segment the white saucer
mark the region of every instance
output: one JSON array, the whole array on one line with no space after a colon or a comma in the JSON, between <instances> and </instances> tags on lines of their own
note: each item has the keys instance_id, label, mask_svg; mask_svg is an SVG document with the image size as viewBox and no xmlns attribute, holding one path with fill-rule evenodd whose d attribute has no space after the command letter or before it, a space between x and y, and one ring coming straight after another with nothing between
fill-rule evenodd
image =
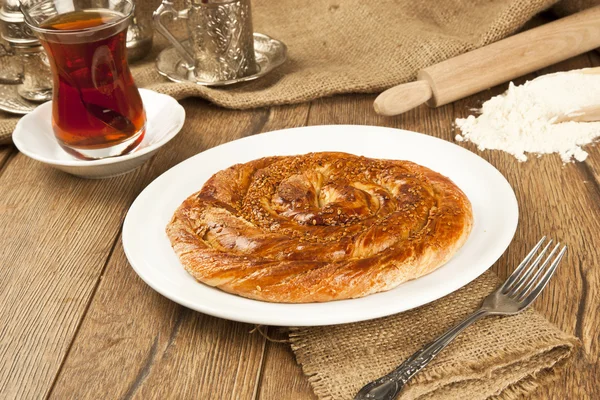
<instances>
[{"instance_id":1,"label":"white saucer","mask_svg":"<svg viewBox=\"0 0 600 400\"><path fill-rule=\"evenodd\" d=\"M95 179L106 178L123 174L137 168L147 160L162 146L172 139L182 128L185 118L185 110L175 99L169 96L145 89L139 89L146 112L147 120L145 137L139 147L132 152L126 155L96 160L80 160L65 152L59 145L55 139L51 121L52 105L50 101L39 106L19 121L12 136L13 141L18 149L27 156L63 171L81 177Z\"/></svg>"}]
</instances>

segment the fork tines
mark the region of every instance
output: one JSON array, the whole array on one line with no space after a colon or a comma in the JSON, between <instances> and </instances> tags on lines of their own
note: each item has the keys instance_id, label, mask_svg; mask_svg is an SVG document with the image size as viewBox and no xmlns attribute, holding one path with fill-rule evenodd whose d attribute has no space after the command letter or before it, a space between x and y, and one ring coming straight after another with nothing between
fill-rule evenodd
<instances>
[{"instance_id":1,"label":"fork tines","mask_svg":"<svg viewBox=\"0 0 600 400\"><path fill-rule=\"evenodd\" d=\"M546 240L546 235L535 246L501 287L501 292L519 302L530 303L537 297L548 282L556 270L567 249L566 245L561 248L557 255L556 254L561 246L560 242L556 244L546 257L546 253L553 243L551 239L546 243L542 250L538 252Z\"/></svg>"}]
</instances>

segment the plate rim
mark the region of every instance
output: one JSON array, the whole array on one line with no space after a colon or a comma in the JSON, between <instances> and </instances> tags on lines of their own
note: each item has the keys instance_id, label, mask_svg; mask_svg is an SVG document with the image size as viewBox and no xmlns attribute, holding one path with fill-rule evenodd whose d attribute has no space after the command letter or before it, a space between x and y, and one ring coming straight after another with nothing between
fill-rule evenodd
<instances>
[{"instance_id":1,"label":"plate rim","mask_svg":"<svg viewBox=\"0 0 600 400\"><path fill-rule=\"evenodd\" d=\"M281 129L245 137L218 145L200 152L178 163L159 175L139 193L128 210L123 223L122 238L123 249L130 266L142 280L154 290L168 299L188 308L208 315L244 323L278 326L315 326L334 325L371 320L404 312L431 303L456 291L472 282L492 267L505 252L513 240L518 226L519 212L518 202L514 190L506 178L496 167L480 156L452 142L433 136L408 130L389 127L365 125L331 124L329 125L315 125ZM305 318L301 321L296 321L292 318L271 317L270 315L255 315L251 313L241 315L237 312L196 302L191 302L175 293L165 290L153 281L148 279L143 270L134 260L135 256L127 244L133 228L130 223L133 213L143 199L143 194L151 191L150 187L159 184L161 179L171 171L176 169L209 152L215 152L231 143L258 140L257 137L265 137L265 135L276 135L291 131L329 129L333 127L337 129L349 129L365 128L419 136L453 146L460 151L475 157L488 166L493 173L497 175L506 187L512 203L508 208L512 217L509 223L511 228L504 232L504 242L496 252L490 256L491 262L484 268L475 268L467 269L467 277L456 287L450 286L435 289L435 294L424 302L420 301L392 312L374 310L369 316L353 318L336 318L332 315L309 322ZM297 306L301 304L271 303L248 299L241 297L246 300L275 305L279 307L284 306ZM341 300L320 304L328 304L340 301L349 302L370 297L366 296L362 298ZM230 296L239 296L220 291ZM418 281L421 277L410 282ZM201 285L209 286L197 281Z\"/></svg>"}]
</instances>

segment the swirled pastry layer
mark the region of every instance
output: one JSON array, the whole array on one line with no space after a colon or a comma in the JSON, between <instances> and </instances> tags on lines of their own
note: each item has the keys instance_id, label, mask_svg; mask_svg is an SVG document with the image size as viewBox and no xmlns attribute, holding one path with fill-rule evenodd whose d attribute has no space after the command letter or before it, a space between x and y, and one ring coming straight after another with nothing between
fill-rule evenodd
<instances>
[{"instance_id":1,"label":"swirled pastry layer","mask_svg":"<svg viewBox=\"0 0 600 400\"><path fill-rule=\"evenodd\" d=\"M167 233L175 251L186 270L199 281L237 295L265 301L293 303L318 302L359 297L391 289L404 282L428 274L448 261L467 239L472 225L471 205L464 193L449 179L427 168L408 161L373 159L342 153L327 152L293 156L268 157L232 166L213 175L199 191L185 200L175 213L167 228Z\"/></svg>"}]
</instances>

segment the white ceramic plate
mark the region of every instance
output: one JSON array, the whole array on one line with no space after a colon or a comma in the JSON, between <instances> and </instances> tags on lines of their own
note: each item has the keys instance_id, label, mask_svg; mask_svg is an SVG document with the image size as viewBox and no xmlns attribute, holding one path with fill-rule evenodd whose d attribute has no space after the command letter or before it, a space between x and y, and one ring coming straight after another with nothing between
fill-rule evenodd
<instances>
[{"instance_id":1,"label":"white ceramic plate","mask_svg":"<svg viewBox=\"0 0 600 400\"><path fill-rule=\"evenodd\" d=\"M21 152L29 157L63 171L78 176L95 179L106 178L126 173L140 166L147 160L162 146L171 140L181 129L185 120L185 110L174 98L150 90L139 89L146 113L147 120L145 136L140 145L132 152L125 155L96 160L81 160L65 152L59 145L55 138L52 126L52 101L46 102L19 120L12 137L16 146Z\"/></svg>"},{"instance_id":2,"label":"white ceramic plate","mask_svg":"<svg viewBox=\"0 0 600 400\"><path fill-rule=\"evenodd\" d=\"M270 132L238 140L213 148L188 159L161 175L144 190L133 203L125 219L123 230L123 246L129 261L140 277L155 290L172 300L189 308L218 317L249 323L286 326L309 326L347 323L391 315L423 305L446 295L467 284L488 269L501 255L510 243L516 229L518 217L518 206L513 190L498 170L477 155L447 141L408 131L380 127L332 125L308 127ZM402 159L416 162L450 177L466 194L472 203L474 218L473 231L463 248L445 265L428 275L403 284L392 290L358 299L306 304L277 304L252 300L226 293L198 282L184 270L172 249L164 229L175 210L186 197L199 190L211 175L236 163L241 163L265 156L302 154L316 151L341 151L375 158Z\"/></svg>"}]
</instances>

